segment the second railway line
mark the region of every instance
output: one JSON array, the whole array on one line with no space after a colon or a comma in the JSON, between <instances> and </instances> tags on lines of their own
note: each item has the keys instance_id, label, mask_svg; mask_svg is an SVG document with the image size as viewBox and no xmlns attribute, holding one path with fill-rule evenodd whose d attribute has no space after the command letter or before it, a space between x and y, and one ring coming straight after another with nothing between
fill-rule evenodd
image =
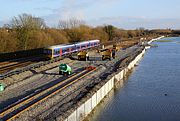
<instances>
[{"instance_id":1,"label":"second railway line","mask_svg":"<svg viewBox=\"0 0 180 121\"><path fill-rule=\"evenodd\" d=\"M65 80L60 82L53 86L48 88L49 89L44 89L38 92L35 92L38 94L34 94L27 96L29 97L25 97L19 101L12 104L8 107L1 111L0 115L3 120L7 120L15 118L17 115L23 112L29 108L36 104L55 94L68 86L69 86L77 81L79 81L77 80L86 76L90 73L96 69L94 68L90 70L82 70L82 71L78 73L73 75Z\"/></svg>"}]
</instances>

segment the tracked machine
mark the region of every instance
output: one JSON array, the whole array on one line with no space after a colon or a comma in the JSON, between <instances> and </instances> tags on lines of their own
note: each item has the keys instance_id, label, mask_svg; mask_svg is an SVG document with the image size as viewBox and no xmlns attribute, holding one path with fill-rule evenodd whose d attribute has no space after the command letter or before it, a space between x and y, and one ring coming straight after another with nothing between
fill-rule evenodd
<instances>
[{"instance_id":1,"label":"tracked machine","mask_svg":"<svg viewBox=\"0 0 180 121\"><path fill-rule=\"evenodd\" d=\"M72 72L72 70L70 66L66 64L60 64L59 67L59 74L62 75L70 75Z\"/></svg>"},{"instance_id":2,"label":"tracked machine","mask_svg":"<svg viewBox=\"0 0 180 121\"><path fill-rule=\"evenodd\" d=\"M77 56L78 56L78 60L83 60L85 61L89 60L89 56L88 52L84 51L82 51L78 53Z\"/></svg>"}]
</instances>

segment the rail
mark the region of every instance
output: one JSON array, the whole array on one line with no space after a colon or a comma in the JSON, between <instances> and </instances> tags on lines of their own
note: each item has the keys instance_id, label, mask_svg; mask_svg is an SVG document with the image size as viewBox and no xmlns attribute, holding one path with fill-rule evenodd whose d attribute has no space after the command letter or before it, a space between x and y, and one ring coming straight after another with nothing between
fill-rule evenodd
<instances>
[{"instance_id":1,"label":"rail","mask_svg":"<svg viewBox=\"0 0 180 121\"><path fill-rule=\"evenodd\" d=\"M0 118L3 120L11 120L15 118L22 113L26 111L30 108L36 105L50 97L56 94L66 88L70 86L76 82L80 79L86 76L92 72L96 70L96 68L87 68L82 71L70 77L63 81L61 81L55 85L52 86L47 89L37 93L37 94L26 96L28 97L25 97L19 101L16 102L12 104L0 112Z\"/></svg>"},{"instance_id":2,"label":"rail","mask_svg":"<svg viewBox=\"0 0 180 121\"><path fill-rule=\"evenodd\" d=\"M33 64L31 64L25 67L18 68L8 72L4 73L0 75L0 79L3 79L10 76L24 72L34 68L38 68L38 67L46 65L52 63L56 62L62 59L63 58L58 57L60 58L54 58L56 59L46 61Z\"/></svg>"}]
</instances>

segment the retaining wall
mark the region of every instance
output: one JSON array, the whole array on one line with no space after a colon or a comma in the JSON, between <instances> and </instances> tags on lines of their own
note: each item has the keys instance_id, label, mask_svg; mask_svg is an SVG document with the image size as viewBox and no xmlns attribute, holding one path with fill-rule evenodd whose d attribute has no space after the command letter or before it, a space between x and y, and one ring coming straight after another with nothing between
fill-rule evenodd
<instances>
[{"instance_id":1,"label":"retaining wall","mask_svg":"<svg viewBox=\"0 0 180 121\"><path fill-rule=\"evenodd\" d=\"M126 75L129 70L130 70L140 61L144 54L147 49L150 49L147 47L145 47L140 54L135 57L135 59L130 62L128 66L119 72L118 72L111 77L98 91L85 102L81 105L72 113L63 121L82 121L87 115L91 113L91 112L103 99L115 86L117 82L122 86L124 82L123 83L123 79ZM156 40L161 38L157 38L150 41L150 43Z\"/></svg>"},{"instance_id":2,"label":"retaining wall","mask_svg":"<svg viewBox=\"0 0 180 121\"><path fill-rule=\"evenodd\" d=\"M157 38L156 38L149 41L148 44L152 43L153 41L158 40L165 37L166 36L162 36Z\"/></svg>"}]
</instances>

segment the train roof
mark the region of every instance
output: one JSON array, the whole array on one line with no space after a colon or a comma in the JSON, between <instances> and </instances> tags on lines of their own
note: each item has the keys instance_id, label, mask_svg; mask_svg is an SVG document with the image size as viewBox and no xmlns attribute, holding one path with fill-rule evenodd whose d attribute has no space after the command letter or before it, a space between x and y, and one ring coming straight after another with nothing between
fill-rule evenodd
<instances>
[{"instance_id":1,"label":"train roof","mask_svg":"<svg viewBox=\"0 0 180 121\"><path fill-rule=\"evenodd\" d=\"M74 44L85 44L89 43L89 41L85 41L83 42L78 42Z\"/></svg>"},{"instance_id":2,"label":"train roof","mask_svg":"<svg viewBox=\"0 0 180 121\"><path fill-rule=\"evenodd\" d=\"M71 47L75 45L73 44L60 44L62 45L57 45L46 47L46 49L53 49L66 47Z\"/></svg>"},{"instance_id":3,"label":"train roof","mask_svg":"<svg viewBox=\"0 0 180 121\"><path fill-rule=\"evenodd\" d=\"M89 42L94 42L99 41L101 40L89 40Z\"/></svg>"},{"instance_id":4,"label":"train roof","mask_svg":"<svg viewBox=\"0 0 180 121\"><path fill-rule=\"evenodd\" d=\"M90 40L88 41L78 42L74 44L85 44L91 42L96 42L101 40Z\"/></svg>"},{"instance_id":5,"label":"train roof","mask_svg":"<svg viewBox=\"0 0 180 121\"><path fill-rule=\"evenodd\" d=\"M70 44L72 43L67 44L63 44L51 46L44 48L47 49L53 49L67 47L71 47L75 45L82 44L86 44L90 42L96 42L101 40L88 40L90 41L86 41L74 43Z\"/></svg>"}]
</instances>

